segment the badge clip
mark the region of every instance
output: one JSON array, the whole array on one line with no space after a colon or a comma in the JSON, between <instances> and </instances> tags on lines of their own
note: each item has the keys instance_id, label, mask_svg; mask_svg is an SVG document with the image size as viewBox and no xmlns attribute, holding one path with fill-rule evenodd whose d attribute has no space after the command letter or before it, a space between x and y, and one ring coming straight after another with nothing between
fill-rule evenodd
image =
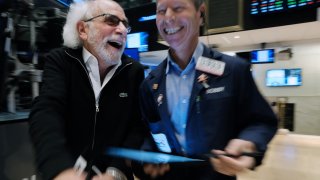
<instances>
[{"instance_id":1,"label":"badge clip","mask_svg":"<svg viewBox=\"0 0 320 180\"><path fill-rule=\"evenodd\" d=\"M199 83L200 83L205 87L203 88L207 88L206 89L210 87L207 83L208 77L207 75L203 73L204 74L202 74L197 78Z\"/></svg>"}]
</instances>

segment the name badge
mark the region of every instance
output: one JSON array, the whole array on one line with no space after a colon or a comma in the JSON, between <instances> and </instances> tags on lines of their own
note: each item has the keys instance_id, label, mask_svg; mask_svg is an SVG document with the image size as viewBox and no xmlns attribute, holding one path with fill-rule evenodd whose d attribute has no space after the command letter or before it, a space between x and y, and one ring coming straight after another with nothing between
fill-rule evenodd
<instances>
[{"instance_id":1,"label":"name badge","mask_svg":"<svg viewBox=\"0 0 320 180\"><path fill-rule=\"evenodd\" d=\"M223 74L225 67L225 63L221 61L216 60L201 56L198 60L196 65L196 69L201 71L215 75L221 76Z\"/></svg>"},{"instance_id":2,"label":"name badge","mask_svg":"<svg viewBox=\"0 0 320 180\"><path fill-rule=\"evenodd\" d=\"M152 134L152 136L156 144L160 151L168 153L171 153L172 151L169 144L167 139L165 135L166 134L160 133L158 134Z\"/></svg>"},{"instance_id":3,"label":"name badge","mask_svg":"<svg viewBox=\"0 0 320 180\"><path fill-rule=\"evenodd\" d=\"M225 87L219 87L215 88L211 88L206 90L206 94L209 94L223 92L225 89Z\"/></svg>"},{"instance_id":4,"label":"name badge","mask_svg":"<svg viewBox=\"0 0 320 180\"><path fill-rule=\"evenodd\" d=\"M119 92L119 97L124 98L128 97L128 93L124 92L120 93Z\"/></svg>"}]
</instances>

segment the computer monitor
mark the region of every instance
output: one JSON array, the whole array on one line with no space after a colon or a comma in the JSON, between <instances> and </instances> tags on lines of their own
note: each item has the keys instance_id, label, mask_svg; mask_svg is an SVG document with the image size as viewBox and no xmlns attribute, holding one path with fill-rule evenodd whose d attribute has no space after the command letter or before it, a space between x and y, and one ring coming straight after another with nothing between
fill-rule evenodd
<instances>
[{"instance_id":1,"label":"computer monitor","mask_svg":"<svg viewBox=\"0 0 320 180\"><path fill-rule=\"evenodd\" d=\"M140 57L138 48L127 48L124 50L124 54L125 54L137 61L140 61Z\"/></svg>"},{"instance_id":2,"label":"computer monitor","mask_svg":"<svg viewBox=\"0 0 320 180\"><path fill-rule=\"evenodd\" d=\"M257 50L251 51L251 62L252 64L267 63L274 63L275 57L274 49L263 49L261 50Z\"/></svg>"},{"instance_id":3,"label":"computer monitor","mask_svg":"<svg viewBox=\"0 0 320 180\"><path fill-rule=\"evenodd\" d=\"M300 68L296 68L292 69L270 69L266 71L266 86L270 87L289 86L301 86L302 84L302 69Z\"/></svg>"},{"instance_id":4,"label":"computer monitor","mask_svg":"<svg viewBox=\"0 0 320 180\"><path fill-rule=\"evenodd\" d=\"M134 33L131 33L127 35L127 39L126 48L138 48L139 53L140 52L144 52L148 51L149 47L149 43L148 45L149 39L149 33L147 32L138 32Z\"/></svg>"}]
</instances>

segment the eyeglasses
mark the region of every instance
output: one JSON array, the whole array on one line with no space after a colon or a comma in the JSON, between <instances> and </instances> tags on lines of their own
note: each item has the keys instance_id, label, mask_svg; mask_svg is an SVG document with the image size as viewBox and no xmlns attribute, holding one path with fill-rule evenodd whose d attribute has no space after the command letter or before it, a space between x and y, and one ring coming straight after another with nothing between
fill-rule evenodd
<instances>
[{"instance_id":1,"label":"eyeglasses","mask_svg":"<svg viewBox=\"0 0 320 180\"><path fill-rule=\"evenodd\" d=\"M131 30L131 26L130 28L128 21L124 20L122 20L118 17L114 15L105 13L103 14L98 15L86 20L84 20L84 22L88 22L94 20L94 19L99 17L104 16L104 22L109 25L114 27L118 26L121 21L122 23L125 27L126 27L127 31L128 34Z\"/></svg>"}]
</instances>

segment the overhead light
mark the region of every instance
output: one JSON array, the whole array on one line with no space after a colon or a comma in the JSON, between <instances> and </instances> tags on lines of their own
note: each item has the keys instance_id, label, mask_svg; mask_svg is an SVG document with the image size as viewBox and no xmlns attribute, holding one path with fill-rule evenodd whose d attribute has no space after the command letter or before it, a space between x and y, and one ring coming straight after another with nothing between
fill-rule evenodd
<instances>
[{"instance_id":1,"label":"overhead light","mask_svg":"<svg viewBox=\"0 0 320 180\"><path fill-rule=\"evenodd\" d=\"M144 16L140 18L139 17L139 22L142 22L151 20L155 20L156 19L156 15L152 15L148 16Z\"/></svg>"},{"instance_id":2,"label":"overhead light","mask_svg":"<svg viewBox=\"0 0 320 180\"><path fill-rule=\"evenodd\" d=\"M241 37L239 35L235 35L234 38L235 39L239 39Z\"/></svg>"}]
</instances>

